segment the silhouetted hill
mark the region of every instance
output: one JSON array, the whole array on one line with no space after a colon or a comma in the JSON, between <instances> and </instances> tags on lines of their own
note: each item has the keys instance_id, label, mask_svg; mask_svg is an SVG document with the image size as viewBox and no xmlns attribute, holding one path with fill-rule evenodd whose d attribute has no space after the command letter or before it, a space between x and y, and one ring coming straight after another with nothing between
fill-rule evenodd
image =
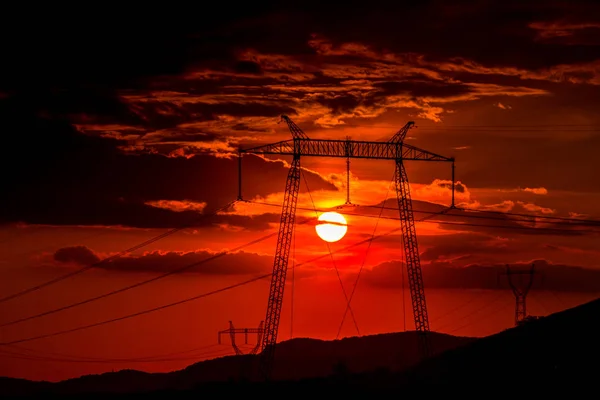
<instances>
[{"instance_id":1,"label":"silhouetted hill","mask_svg":"<svg viewBox=\"0 0 600 400\"><path fill-rule=\"evenodd\" d=\"M341 374L359 373L371 370L379 370L400 371L416 364L419 360L417 349L417 337L414 331L357 337L353 337L330 341L300 338L278 343L273 380L296 380L319 377L327 377L334 373ZM253 380L258 377L253 373L257 368L258 356L247 355L243 356L228 356L196 363L184 369L167 373L149 373L131 370L84 376L55 383L41 382L4 378L0 382L0 395L52 393L70 394L91 393L119 393L148 392L162 390L182 390L194 388L199 384L210 382L229 382L243 380ZM474 338L458 337L443 334L431 333L432 349L437 353L473 342Z\"/></svg>"},{"instance_id":2,"label":"silhouetted hill","mask_svg":"<svg viewBox=\"0 0 600 400\"><path fill-rule=\"evenodd\" d=\"M352 374L339 372L326 377L283 382L227 385L215 383L202 385L196 389L196 394L237 393L291 393L309 395L313 393L335 393L339 396L347 395L377 397L394 393L404 393L397 390L415 389L421 392L442 387L447 396L452 388L462 395L470 391L475 391L487 398L492 391L504 393L508 388L511 394L525 394L524 389L540 395L551 392L556 388L581 389L583 385L594 389L600 369L597 361L600 357L600 325L597 321L600 310L600 299L525 324L444 352L405 370L398 372L382 369ZM186 397L188 393L182 393L180 398Z\"/></svg>"},{"instance_id":3,"label":"silhouetted hill","mask_svg":"<svg viewBox=\"0 0 600 400\"><path fill-rule=\"evenodd\" d=\"M111 398L122 397L133 398L150 394L167 398L196 398L209 395L223 396L260 394L269 397L281 397L281 393L309 395L334 391L338 395L382 395L394 389L405 388L432 388L440 384L465 389L477 387L502 390L527 388L539 391L558 385L570 385L595 382L600 370L597 361L600 357L600 324L596 323L600 311L600 299L478 340L432 333L432 342L437 354L423 362L417 363L416 333L412 332L376 335L331 341L308 339L296 339L278 344L275 379L271 383L240 379L244 372L251 370L256 356L231 356L197 363L182 370L163 374L153 374L130 370L104 374L86 376L57 383L44 383L13 379L0 379L0 396L11 394L84 394L86 399L104 397L111 392Z\"/></svg>"},{"instance_id":4,"label":"silhouetted hill","mask_svg":"<svg viewBox=\"0 0 600 400\"><path fill-rule=\"evenodd\" d=\"M596 321L600 311L600 299L481 339L461 338L432 333L432 341L437 354L424 362L416 364L416 336L414 332L386 334L329 341L306 339L296 339L278 344L276 381L267 382L238 380L244 366L251 366L252 356L236 357L230 356L195 364L183 370L164 374L150 374L137 371L128 371L83 377L53 384L11 379L2 379L0 396L11 393L64 394L84 394L85 399L105 397L111 391L111 398L136 398L150 394L167 398L196 398L217 395L221 396L258 394L268 398L291 394L295 396L333 393L337 395L370 396L389 394L391 390L402 388L425 390L443 384L457 388L463 391L479 387L488 394L491 388L498 390L534 389L539 393L557 385L572 387L576 384L595 382L600 370L597 361L600 357L600 326Z\"/></svg>"},{"instance_id":5,"label":"silhouetted hill","mask_svg":"<svg viewBox=\"0 0 600 400\"><path fill-rule=\"evenodd\" d=\"M483 384L498 383L521 385L529 384L540 385L584 381L591 376L595 382L600 371L597 359L600 359L600 325L597 320L600 313L600 299L599 299L525 324L473 342L463 347L454 349L420 364L402 376L402 382L412 382L467 384L473 380Z\"/></svg>"}]
</instances>

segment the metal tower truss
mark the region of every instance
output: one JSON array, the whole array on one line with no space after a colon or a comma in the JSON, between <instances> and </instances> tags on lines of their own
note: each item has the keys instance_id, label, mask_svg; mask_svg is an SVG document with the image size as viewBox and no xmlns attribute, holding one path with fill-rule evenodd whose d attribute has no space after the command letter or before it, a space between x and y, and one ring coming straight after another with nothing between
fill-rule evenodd
<instances>
[{"instance_id":1,"label":"metal tower truss","mask_svg":"<svg viewBox=\"0 0 600 400\"><path fill-rule=\"evenodd\" d=\"M532 263L529 269L525 270L514 270L508 265L506 265L506 272L503 274L507 275L508 282L515 297L515 326L520 325L528 319L526 304L526 299L533 283L535 272L535 264ZM521 285L513 279L514 275L524 276L528 275L527 282Z\"/></svg>"},{"instance_id":2,"label":"metal tower truss","mask_svg":"<svg viewBox=\"0 0 600 400\"><path fill-rule=\"evenodd\" d=\"M454 159L430 152L404 143L407 131L415 124L410 121L394 135L389 141L383 142L344 140L310 139L288 116L281 116L288 126L294 139L240 150L239 155L239 174L241 182L241 160L244 154L292 156L293 160L288 173L275 256L263 337L261 359L261 371L268 380L272 368L283 297L286 275L294 225L300 179L300 156L331 157L346 158L347 162L352 158L387 160L394 160L396 165L396 188L412 302L416 330L422 334L422 353L425 357L430 352L427 343L429 325L412 206L410 191L403 161L435 161L450 162L454 167ZM454 199L454 169L452 169L452 199ZM240 182L238 198L242 198Z\"/></svg>"},{"instance_id":3,"label":"metal tower truss","mask_svg":"<svg viewBox=\"0 0 600 400\"><path fill-rule=\"evenodd\" d=\"M355 206L357 204L353 204L350 199L350 149L352 145L351 139L348 135L346 138L346 201L344 204L344 206ZM343 206L340 206L342 207L338 207L338 208L342 208Z\"/></svg>"},{"instance_id":4,"label":"metal tower truss","mask_svg":"<svg viewBox=\"0 0 600 400\"><path fill-rule=\"evenodd\" d=\"M256 147L240 151L243 153L264 154L277 155L330 157L395 160L399 159L406 160L433 161L453 161L453 158L446 157L400 142L374 142L368 141L313 139L294 139Z\"/></svg>"},{"instance_id":5,"label":"metal tower truss","mask_svg":"<svg viewBox=\"0 0 600 400\"><path fill-rule=\"evenodd\" d=\"M395 186L397 197L401 227L407 272L410 289L415 328L419 335L419 343L421 347L421 355L426 358L430 352L429 339L428 341L429 324L420 259L409 184L405 167L402 160L396 160Z\"/></svg>"},{"instance_id":6,"label":"metal tower truss","mask_svg":"<svg viewBox=\"0 0 600 400\"><path fill-rule=\"evenodd\" d=\"M274 355L286 280L286 276L295 222L295 218L300 182L301 173L300 166L300 157L295 155L288 173L276 248L266 316L265 321L265 327L262 344L262 349L260 367L263 375L269 377L274 358Z\"/></svg>"}]
</instances>

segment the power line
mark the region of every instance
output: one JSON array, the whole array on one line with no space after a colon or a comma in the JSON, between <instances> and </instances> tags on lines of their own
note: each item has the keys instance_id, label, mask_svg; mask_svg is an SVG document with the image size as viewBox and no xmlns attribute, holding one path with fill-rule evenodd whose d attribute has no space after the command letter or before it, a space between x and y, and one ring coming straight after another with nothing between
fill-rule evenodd
<instances>
[{"instance_id":1,"label":"power line","mask_svg":"<svg viewBox=\"0 0 600 400\"><path fill-rule=\"evenodd\" d=\"M420 220L420 222L434 223L441 225L455 225L469 227L480 227L504 229L519 230L529 230L562 233L600 233L600 230L580 229L565 229L545 227L533 227L521 225L506 226L486 224L476 224L461 222L444 221L434 220L435 221ZM382 216L354 213L345 212L344 214L359 217L376 218L396 220L400 217ZM421 211L415 210L413 212L429 214L432 216L444 214L450 210L449 208L438 212ZM279 207L279 205L271 203L250 201L246 200L247 201L256 204ZM505 221L512 222L524 222L518 220L506 218ZM456 217L461 217L463 216L448 214L445 215ZM325 211L325 209L316 209L319 211ZM398 210L394 208L388 208L392 210Z\"/></svg>"},{"instance_id":2,"label":"power line","mask_svg":"<svg viewBox=\"0 0 600 400\"><path fill-rule=\"evenodd\" d=\"M600 220L588 219L582 219L562 217L545 216L529 214L513 213L498 211L492 211L455 207L456 210L467 212L473 212L485 214L493 214L511 216L515 216L532 219L531 218L556 220L565 221L571 221L572 223L566 224L558 222L552 222L555 224L562 224L570 226L596 226L600 227ZM497 220L512 222L527 222L527 220L511 218L502 218L487 216L460 214L450 214L451 208L447 208L438 212L419 210L413 210L414 213L427 214L432 214L436 215L442 213L442 212L451 217L484 219ZM262 205L280 207L279 204L249 200L242 200L245 202ZM380 209L381 205L361 205L357 208L375 208ZM314 209L303 207L297 207L298 210L314 211ZM398 208L392 207L383 207L385 210L398 211ZM318 211L326 211L323 209L318 209Z\"/></svg>"},{"instance_id":3,"label":"power line","mask_svg":"<svg viewBox=\"0 0 600 400\"><path fill-rule=\"evenodd\" d=\"M360 331L353 311L350 307L350 300L348 296L344 287L343 282L332 253L331 248L328 242L325 242L334 268L344 296L347 305L347 309L349 309L356 330L358 335L360 335ZM319 217L318 212L308 185L308 183L304 174L301 169L301 174L305 183L307 190L317 218Z\"/></svg>"},{"instance_id":4,"label":"power line","mask_svg":"<svg viewBox=\"0 0 600 400\"><path fill-rule=\"evenodd\" d=\"M0 327L4 327L27 321L60 312L86 304L102 299L154 282L172 275L217 259L231 253L260 242L277 235L277 231L246 243L229 250L221 252L194 263L175 269L154 277L93 297L74 303L27 317L25 317L1 324ZM302 224L310 220L309 218L300 223Z\"/></svg>"},{"instance_id":5,"label":"power line","mask_svg":"<svg viewBox=\"0 0 600 400\"><path fill-rule=\"evenodd\" d=\"M504 292L500 291L497 296L496 296L490 301L473 310L469 313L459 318L451 322L453 323L443 325L442 327L438 328L438 331L442 330L458 321L460 321L472 316L486 309L496 303L502 296L503 298ZM468 326L469 324L465 325L463 326Z\"/></svg>"},{"instance_id":6,"label":"power line","mask_svg":"<svg viewBox=\"0 0 600 400\"><path fill-rule=\"evenodd\" d=\"M195 296L160 306L144 310L123 316L77 327L21 339L0 343L0 345L7 346L40 339L52 337L79 331L120 321L132 318L169 308L230 290L270 277L273 273L267 273L236 284L234 284L218 289ZM329 254L324 254L308 260L302 263L296 264L295 269L320 260L329 256ZM335 251L333 253L344 251L365 243L371 239L365 239ZM402 229L398 227L387 232L376 236L372 239L374 240L394 233Z\"/></svg>"},{"instance_id":7,"label":"power line","mask_svg":"<svg viewBox=\"0 0 600 400\"><path fill-rule=\"evenodd\" d=\"M24 318L1 325L0 326L5 326L14 324L28 320L51 314L74 307L107 297L114 294L119 293L144 284L160 279L163 277L173 274L211 260L217 257L227 254L228 253L218 253L218 254L209 259L205 259L179 269L145 281L111 292L89 299L53 310L36 315ZM508 228L513 229L517 227L511 227L488 225L460 224L457 225L490 227L499 228ZM238 248L241 248L246 246L273 236L275 234L271 234L251 242ZM401 228L397 228L385 234L388 235L399 230ZM540 230L544 230L546 228L537 228L521 227L523 228ZM359 244L369 242L370 238L356 244ZM436 222L440 224L453 224L448 222ZM252 202L253 203L268 205L268 203ZM357 214L360 216L375 217L373 216L363 215ZM436 213L429 213L435 216ZM400 219L398 218L390 218L393 219ZM268 274L265 277L272 275ZM355 215L354 213L349 215ZM112 322L114 321L110 320L108 321ZM329 256L331 256L331 251ZM318 258L324 257L322 256Z\"/></svg>"},{"instance_id":8,"label":"power line","mask_svg":"<svg viewBox=\"0 0 600 400\"><path fill-rule=\"evenodd\" d=\"M527 218L550 219L548 220L568 221L574 223L574 224L581 223L585 226L591 225L592 226L600 225L600 220L590 219L571 218L565 217L550 216L546 216L530 214L517 213L507 212L492 210L483 210L457 207L455 208L462 211L471 212L486 213L503 215L510 216L515 216ZM468 217L474 217L473 215Z\"/></svg>"},{"instance_id":9,"label":"power line","mask_svg":"<svg viewBox=\"0 0 600 400\"><path fill-rule=\"evenodd\" d=\"M600 227L600 220L586 219L580 219L563 217L547 216L497 211L455 207L452 209L447 210L448 212L454 209L460 211L467 212L472 212L484 214L490 214L508 216L514 216L531 219L535 218L536 219L557 220L557 222L552 221L553 224L575 226L596 226ZM518 222L527 222L527 220L510 218L503 218L488 216L460 214L451 214L449 213L445 215L455 217L474 218ZM361 207L372 208L380 208L376 205L365 205ZM434 213L430 211L414 210L417 213ZM396 211L399 209L392 207L385 207L386 210L392 210Z\"/></svg>"},{"instance_id":10,"label":"power line","mask_svg":"<svg viewBox=\"0 0 600 400\"><path fill-rule=\"evenodd\" d=\"M470 326L481 322L485 320L512 305L508 304L504 304L494 309L490 312L486 314L479 319L475 321L469 322L452 330L447 333L451 334L463 329L468 326Z\"/></svg>"},{"instance_id":11,"label":"power line","mask_svg":"<svg viewBox=\"0 0 600 400\"><path fill-rule=\"evenodd\" d=\"M480 298L481 294L480 292L472 296L465 302L456 307L453 308L434 320L432 320L432 323L437 322L449 316L463 308L477 299Z\"/></svg>"},{"instance_id":12,"label":"power line","mask_svg":"<svg viewBox=\"0 0 600 400\"><path fill-rule=\"evenodd\" d=\"M336 339L339 338L348 310L349 312L351 302L355 293L362 271L366 262L367 256L370 249L372 243L372 239L376 233L377 227L379 223L380 218L383 212L383 207L388 198L391 187L391 183L389 183L387 191L378 217L375 223L373 231L371 235L371 239L368 243L364 256L355 281L346 307L340 324L337 331ZM394 181L395 171L390 181L392 182Z\"/></svg>"},{"instance_id":13,"label":"power line","mask_svg":"<svg viewBox=\"0 0 600 400\"><path fill-rule=\"evenodd\" d=\"M183 226L174 228L168 231L127 249L116 254L103 259L99 261L85 266L79 269L57 277L45 282L5 297L0 298L0 303L16 298L41 289L82 273L92 268L97 267L105 263L110 262L146 246L151 244L191 226L198 221L194 221ZM219 212L228 208L236 202L234 201L215 210L211 215L215 215ZM206 217L210 214L201 215L201 219Z\"/></svg>"},{"instance_id":14,"label":"power line","mask_svg":"<svg viewBox=\"0 0 600 400\"><path fill-rule=\"evenodd\" d=\"M183 304L206 297L227 291L265 278L272 274L266 274L235 284L231 285L195 296L175 302L141 311L131 314L94 323L77 327L31 337L23 339L0 343L0 345L9 345L47 338L74 332L99 326L132 318L140 316L172 307Z\"/></svg>"}]
</instances>

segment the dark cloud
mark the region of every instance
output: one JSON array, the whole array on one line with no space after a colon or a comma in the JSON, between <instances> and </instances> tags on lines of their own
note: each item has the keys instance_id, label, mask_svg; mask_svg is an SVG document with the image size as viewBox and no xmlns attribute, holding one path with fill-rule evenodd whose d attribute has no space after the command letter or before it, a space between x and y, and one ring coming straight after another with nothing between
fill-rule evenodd
<instances>
[{"instance_id":1,"label":"dark cloud","mask_svg":"<svg viewBox=\"0 0 600 400\"><path fill-rule=\"evenodd\" d=\"M455 183L454 184L454 188L455 192L461 193L465 193L466 189L466 187L461 183L457 182ZM452 183L450 183L438 182L437 185L441 188L452 189Z\"/></svg>"},{"instance_id":2,"label":"dark cloud","mask_svg":"<svg viewBox=\"0 0 600 400\"><path fill-rule=\"evenodd\" d=\"M250 74L255 74L260 75L262 72L261 68L259 64L251 61L240 61L234 64L234 71L243 74L249 73Z\"/></svg>"},{"instance_id":3,"label":"dark cloud","mask_svg":"<svg viewBox=\"0 0 600 400\"><path fill-rule=\"evenodd\" d=\"M272 256L263 255L241 251L211 258L221 253L202 250L189 252L162 252L158 251L146 253L140 256L126 256L117 258L108 262L98 263L97 268L121 272L168 272L195 265L184 271L188 273L194 273L216 275L246 274L265 273L272 269ZM96 263L101 259L93 251L84 246L78 246L58 249L54 255L54 259L60 263L75 263L84 266Z\"/></svg>"},{"instance_id":4,"label":"dark cloud","mask_svg":"<svg viewBox=\"0 0 600 400\"><path fill-rule=\"evenodd\" d=\"M589 115L593 117L590 106L595 107L600 101L600 91L580 87L572 89L571 95L565 90L565 97L553 96L536 100L538 106L531 109L525 101L513 100L512 118L516 121L524 120L526 114L535 121L545 121L546 127L515 129L511 128L501 129L502 125L507 125L506 117L498 113L491 115L494 110L489 113L477 116L466 110L464 112L466 117L480 118L492 126L501 126L494 129L478 129L438 131L429 131L425 128L415 130L413 134L418 137L418 143L414 144L446 155L451 147L468 146L470 150L456 154L456 177L472 187L487 188L544 187L551 191L565 191L598 192L600 188L594 176L589 171L600 168L600 163L595 154L595 149L600 148L600 136L594 126L572 128L561 126L560 118L570 121L573 115ZM424 173L410 163L407 168L412 179L421 182L425 180ZM584 104L575 100L573 94L577 92L588 101ZM556 110L556 115L548 116L547 110Z\"/></svg>"},{"instance_id":5,"label":"dark cloud","mask_svg":"<svg viewBox=\"0 0 600 400\"><path fill-rule=\"evenodd\" d=\"M215 145L231 147L231 135L251 142L258 131L264 141L274 130L249 119L289 114L313 121L323 116L345 118L377 117L391 110L408 109L422 119L439 120L447 101L456 105L484 97L513 96L511 112L544 120L552 117L543 105L573 111L574 103L582 114L594 115L598 97L596 64L600 48L588 38L598 19L598 5L592 2L497 2L451 3L439 1L380 3L351 2L342 7L336 4L247 4L234 7L218 3L200 14L181 7L147 7L132 14L125 10L97 11L96 18L75 18L56 7L31 14L11 8L1 29L3 61L0 65L0 129L3 133L2 177L5 191L0 216L2 222L126 224L133 226L168 226L190 216L144 205L149 200L188 200L208 203L210 209L236 198L235 160L192 154ZM569 143L476 132L419 136L418 144L433 151L468 146L473 149L456 161L461 180L478 187L543 186L551 189L598 190L593 174L582 177L599 144L596 136ZM247 157L247 197L279 191L286 174L284 165ZM105 134L128 140L132 137L161 144L158 154L122 154L116 149L130 143L95 137ZM534 109L519 106L519 96L545 95L557 94ZM312 174L311 188L333 188ZM464 120L480 120L479 108L470 115L461 109ZM578 40L552 40L553 30ZM513 168L525 160L538 168ZM412 181L423 182L422 174L410 172ZM487 123L506 123L504 113ZM184 157L162 156L179 149ZM206 122L217 122L223 126L197 125ZM82 135L74 126L82 125Z\"/></svg>"},{"instance_id":6,"label":"dark cloud","mask_svg":"<svg viewBox=\"0 0 600 400\"><path fill-rule=\"evenodd\" d=\"M471 90L470 86L459 83L439 82L412 80L410 81L395 81L379 82L374 84L375 87L381 89L380 96L385 96L405 93L413 97L433 96L434 97L447 97L456 96L469 93Z\"/></svg>"},{"instance_id":7,"label":"dark cloud","mask_svg":"<svg viewBox=\"0 0 600 400\"><path fill-rule=\"evenodd\" d=\"M1 113L4 117L0 123L10 129L5 141L5 155L0 162L2 179L5 185L0 218L1 223L15 222L80 225L122 225L138 227L166 227L192 223L199 215L191 211L178 212L152 207L144 203L154 200L173 200L207 202L207 212L237 199L237 158L220 158L202 153L191 157L168 157L157 154L124 154L118 150L119 141L81 135L65 122L28 115L26 119L21 109L17 114ZM243 188L246 198L283 191L288 170L282 162L270 162L254 156L246 156L243 163L244 182ZM218 221L254 226L263 226L274 219L269 215L254 219L238 216L218 217ZM306 172L310 188L336 189L314 173Z\"/></svg>"},{"instance_id":8,"label":"dark cloud","mask_svg":"<svg viewBox=\"0 0 600 400\"><path fill-rule=\"evenodd\" d=\"M598 56L587 46L573 44L568 46L558 44L554 45L539 46L536 40L538 32L528 25L535 21L550 21L563 19L567 13L574 20L581 21L598 20L600 11L597 3L557 1L540 3L535 1L513 2L479 1L469 2L426 1L417 3L400 3L378 7L371 2L340 10L335 24L326 24L329 8L318 14L315 28L319 28L318 32L337 41L353 41L372 44L394 51L427 54L434 60L452 57L463 57L487 64L517 66L525 68L537 68L564 63L590 61ZM396 23L401 14L403 23ZM410 36L411 40L401 40Z\"/></svg>"},{"instance_id":9,"label":"dark cloud","mask_svg":"<svg viewBox=\"0 0 600 400\"><path fill-rule=\"evenodd\" d=\"M367 101L366 100L354 95L345 93L341 95L325 96L321 95L316 97L316 101L321 104L329 108L334 115L349 112L353 110L360 105Z\"/></svg>"},{"instance_id":10,"label":"dark cloud","mask_svg":"<svg viewBox=\"0 0 600 400\"><path fill-rule=\"evenodd\" d=\"M246 103L225 102L213 104L203 103L193 103L177 104L167 101L150 100L137 102L135 107L136 115L139 121L139 126L143 128L147 132L169 128L175 128L181 125L192 122L201 122L215 120L220 116L227 115L237 117L247 117L251 116L264 117L272 117L274 120L282 114L288 114L292 116L297 113L293 108L283 105L270 105L250 102ZM118 114L113 114L114 119L111 123L128 123L117 115ZM200 134L205 133L196 128L192 128Z\"/></svg>"},{"instance_id":11,"label":"dark cloud","mask_svg":"<svg viewBox=\"0 0 600 400\"><path fill-rule=\"evenodd\" d=\"M454 265L450 262L434 262L422 266L425 287L434 288L485 289L509 289L507 278L503 274L506 270L506 264L482 265L478 264L468 265L463 267ZM600 292L600 270L550 263L544 260L534 260L536 274L531 290L543 290L585 292ZM391 261L380 264L365 272L363 278L369 284L377 287L392 288L402 287L402 261ZM510 265L513 270L529 270L531 263L518 263ZM520 281L514 282L521 285Z\"/></svg>"},{"instance_id":12,"label":"dark cloud","mask_svg":"<svg viewBox=\"0 0 600 400\"><path fill-rule=\"evenodd\" d=\"M100 259L94 252L85 246L72 246L68 247L62 248L56 251L53 256L54 260L60 263L72 263L82 265L89 265L97 263Z\"/></svg>"},{"instance_id":13,"label":"dark cloud","mask_svg":"<svg viewBox=\"0 0 600 400\"><path fill-rule=\"evenodd\" d=\"M6 9L7 20L1 29L5 61L1 67L0 87L20 88L24 85L36 87L76 86L80 84L136 87L150 77L180 74L196 60L233 59L231 43L225 36L227 26L245 20L251 20L265 14L270 8L269 1L259 4L241 4L233 8L227 5L212 4L210 12L191 12L186 7L148 6L141 10L121 8L117 13L112 7L94 9L95 18L74 18L71 8L54 5L50 7L40 6L34 16L30 10L13 5Z\"/></svg>"}]
</instances>

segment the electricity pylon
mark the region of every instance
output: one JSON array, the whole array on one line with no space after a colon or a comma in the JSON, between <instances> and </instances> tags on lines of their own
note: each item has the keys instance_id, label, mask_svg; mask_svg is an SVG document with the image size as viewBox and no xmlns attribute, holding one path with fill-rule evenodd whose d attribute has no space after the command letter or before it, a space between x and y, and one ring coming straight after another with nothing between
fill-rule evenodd
<instances>
[{"instance_id":1,"label":"electricity pylon","mask_svg":"<svg viewBox=\"0 0 600 400\"><path fill-rule=\"evenodd\" d=\"M520 325L528 319L526 305L526 301L527 295L532 286L535 272L535 265L533 262L528 270L514 270L507 264L505 273L503 274L507 276L509 284L515 297L515 326ZM515 275L524 276L528 275L527 281L522 285L514 281L513 276Z\"/></svg>"},{"instance_id":2,"label":"electricity pylon","mask_svg":"<svg viewBox=\"0 0 600 400\"><path fill-rule=\"evenodd\" d=\"M243 352L239 348L236 343L235 334L245 334L245 344L248 344L248 334L257 334L256 346L248 354L256 354L260 348L264 331L263 326L264 321L261 321L258 328L234 328L232 321L229 321L230 326L229 329L223 330L218 332L218 343L221 344L221 335L225 334L229 334L232 347L237 355L243 355Z\"/></svg>"},{"instance_id":3,"label":"electricity pylon","mask_svg":"<svg viewBox=\"0 0 600 400\"><path fill-rule=\"evenodd\" d=\"M311 139L287 116L283 115L282 120L286 122L293 139L239 151L239 173L241 181L241 162L243 154L278 155L292 156L292 162L288 174L282 209L266 315L260 366L264 378L269 379L272 369L283 298L289 255L293 232L300 180L300 156L336 157L348 159L352 158L390 160L395 161L396 171L395 184L400 216L403 241L416 331L420 334L421 353L425 358L429 353L428 339L429 325L411 198L404 161L436 161L451 162L454 166L454 158L445 157L404 143L407 132L413 127L414 122L409 122L396 133L389 141L383 142L344 140ZM453 175L452 198L454 201L454 173ZM242 198L240 183L238 197Z\"/></svg>"}]
</instances>

